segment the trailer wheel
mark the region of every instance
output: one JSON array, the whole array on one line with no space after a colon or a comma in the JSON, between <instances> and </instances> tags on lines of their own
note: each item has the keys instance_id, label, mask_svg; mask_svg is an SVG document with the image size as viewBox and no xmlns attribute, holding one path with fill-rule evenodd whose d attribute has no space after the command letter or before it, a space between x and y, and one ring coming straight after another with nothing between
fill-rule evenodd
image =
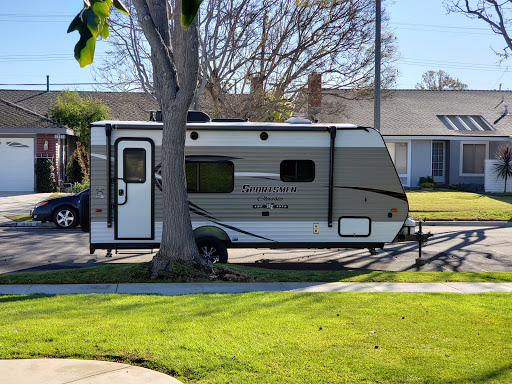
<instances>
[{"instance_id":1,"label":"trailer wheel","mask_svg":"<svg viewBox=\"0 0 512 384\"><path fill-rule=\"evenodd\" d=\"M214 237L200 237L196 239L196 243L201 257L203 257L213 263L217 262L222 263L227 263L228 257L227 248L225 244L221 241Z\"/></svg>"},{"instance_id":2,"label":"trailer wheel","mask_svg":"<svg viewBox=\"0 0 512 384\"><path fill-rule=\"evenodd\" d=\"M90 206L89 199L90 191L85 191L80 197L79 211L79 215L81 230L84 232L89 232L90 230L90 219L89 204Z\"/></svg>"}]
</instances>

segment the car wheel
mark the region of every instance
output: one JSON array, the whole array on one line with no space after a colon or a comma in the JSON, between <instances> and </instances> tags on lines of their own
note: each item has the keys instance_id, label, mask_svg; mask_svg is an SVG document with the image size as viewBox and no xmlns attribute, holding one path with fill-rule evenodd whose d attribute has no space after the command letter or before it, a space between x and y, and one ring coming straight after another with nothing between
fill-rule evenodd
<instances>
[{"instance_id":1,"label":"car wheel","mask_svg":"<svg viewBox=\"0 0 512 384\"><path fill-rule=\"evenodd\" d=\"M66 229L75 227L78 223L78 216L76 212L73 208L69 207L59 207L55 212L53 218L54 222L58 228Z\"/></svg>"},{"instance_id":2,"label":"car wheel","mask_svg":"<svg viewBox=\"0 0 512 384\"><path fill-rule=\"evenodd\" d=\"M196 243L201 257L202 257L213 263L219 262L220 263L227 263L228 257L227 248L225 244L221 241L214 237L200 237L196 239Z\"/></svg>"}]
</instances>

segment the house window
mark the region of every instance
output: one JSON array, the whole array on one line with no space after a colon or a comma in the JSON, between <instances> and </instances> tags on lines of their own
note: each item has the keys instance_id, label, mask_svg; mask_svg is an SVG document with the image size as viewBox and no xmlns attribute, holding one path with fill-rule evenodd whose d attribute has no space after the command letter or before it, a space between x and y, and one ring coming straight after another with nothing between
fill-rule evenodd
<instances>
[{"instance_id":1,"label":"house window","mask_svg":"<svg viewBox=\"0 0 512 384\"><path fill-rule=\"evenodd\" d=\"M462 175L484 175L484 163L486 158L487 150L487 145L484 143L462 143L461 150L461 170Z\"/></svg>"},{"instance_id":2,"label":"house window","mask_svg":"<svg viewBox=\"0 0 512 384\"><path fill-rule=\"evenodd\" d=\"M280 165L280 177L283 182L310 182L314 180L315 176L315 163L311 160L283 160Z\"/></svg>"},{"instance_id":3,"label":"house window","mask_svg":"<svg viewBox=\"0 0 512 384\"><path fill-rule=\"evenodd\" d=\"M395 143L387 143L388 150L391 157L395 166L396 170L398 174L406 176L408 173L408 143L404 142L397 142Z\"/></svg>"},{"instance_id":4,"label":"house window","mask_svg":"<svg viewBox=\"0 0 512 384\"><path fill-rule=\"evenodd\" d=\"M432 142L432 177L444 177L444 142Z\"/></svg>"},{"instance_id":5,"label":"house window","mask_svg":"<svg viewBox=\"0 0 512 384\"><path fill-rule=\"evenodd\" d=\"M208 162L196 161L192 162L187 161L186 166L187 192L192 193L229 193L233 191L234 187L234 165L229 161L222 161Z\"/></svg>"}]
</instances>

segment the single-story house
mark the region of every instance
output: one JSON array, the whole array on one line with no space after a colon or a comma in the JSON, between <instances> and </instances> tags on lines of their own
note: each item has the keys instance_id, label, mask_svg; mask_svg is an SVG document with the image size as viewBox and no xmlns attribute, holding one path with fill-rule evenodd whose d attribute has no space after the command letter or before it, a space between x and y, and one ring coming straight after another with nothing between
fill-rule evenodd
<instances>
[{"instance_id":1,"label":"single-story house","mask_svg":"<svg viewBox=\"0 0 512 384\"><path fill-rule=\"evenodd\" d=\"M420 177L432 176L438 185L463 185L469 188L483 188L485 177L484 167L486 159L494 159L501 148L511 144L512 132L512 116L508 115L508 106L512 107L512 91L475 91L469 90L457 91L391 90L382 91L381 104L381 133L387 145L404 187L417 188ZM372 97L357 98L355 91L322 91L321 109L315 116L321 123L350 123L366 126L374 126L374 101Z\"/></svg>"},{"instance_id":2,"label":"single-story house","mask_svg":"<svg viewBox=\"0 0 512 384\"><path fill-rule=\"evenodd\" d=\"M46 117L60 91L14 90L0 90L0 191L35 191L35 163L37 158L49 158L54 161L56 185L61 186L66 181L65 167L76 146L76 132ZM79 92L80 96L85 97L91 96L104 102L111 108L110 118L126 120L148 120L147 110L158 109L157 104L144 93L92 92Z\"/></svg>"},{"instance_id":3,"label":"single-story house","mask_svg":"<svg viewBox=\"0 0 512 384\"><path fill-rule=\"evenodd\" d=\"M386 90L382 92L381 109L381 130L404 187L416 188L421 176L433 176L437 184L483 187L485 180L484 162L488 159L493 159L502 147L511 144L512 132L512 117L508 115L507 105L512 106L512 91L446 91ZM74 147L74 132L45 117L60 91L0 90L0 190L34 190L34 158L47 156L54 158L58 182L64 182L64 166ZM372 127L374 102L370 95L351 90L321 90L321 97L313 97L314 117L321 123L350 123ZM111 120L148 120L147 111L158 109L158 104L144 93L94 92L78 92L83 97L91 96L105 102L111 109ZM5 168L4 164L16 164Z\"/></svg>"},{"instance_id":4,"label":"single-story house","mask_svg":"<svg viewBox=\"0 0 512 384\"><path fill-rule=\"evenodd\" d=\"M49 158L53 160L56 180L62 180L64 172L64 165L74 145L75 132L43 116L16 105L0 99L0 191L34 191L35 181L34 163L36 158Z\"/></svg>"}]
</instances>

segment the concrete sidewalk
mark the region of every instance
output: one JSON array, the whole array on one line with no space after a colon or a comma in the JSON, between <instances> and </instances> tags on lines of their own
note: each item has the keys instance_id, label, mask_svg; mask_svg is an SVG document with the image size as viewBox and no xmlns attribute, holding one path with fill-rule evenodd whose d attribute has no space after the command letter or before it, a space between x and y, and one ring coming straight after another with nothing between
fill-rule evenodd
<instances>
[{"instance_id":1,"label":"concrete sidewalk","mask_svg":"<svg viewBox=\"0 0 512 384\"><path fill-rule=\"evenodd\" d=\"M133 294L156 294L168 296L203 293L211 294L216 293L278 292L386 292L397 293L406 292L417 293L440 292L463 293L508 292L512 292L512 283L496 283L484 282L480 283L466 282L420 283L387 283L365 282L334 282L328 283L277 282L273 283L143 283L121 284L83 284L43 285L0 285L0 295L55 294L106 293Z\"/></svg>"},{"instance_id":2,"label":"concrete sidewalk","mask_svg":"<svg viewBox=\"0 0 512 384\"><path fill-rule=\"evenodd\" d=\"M101 383L116 384L181 384L181 382L165 374L140 367L112 362L70 359L21 359L17 360L0 360L0 383L5 384L65 384L69 383L84 384L97 384Z\"/></svg>"}]
</instances>

